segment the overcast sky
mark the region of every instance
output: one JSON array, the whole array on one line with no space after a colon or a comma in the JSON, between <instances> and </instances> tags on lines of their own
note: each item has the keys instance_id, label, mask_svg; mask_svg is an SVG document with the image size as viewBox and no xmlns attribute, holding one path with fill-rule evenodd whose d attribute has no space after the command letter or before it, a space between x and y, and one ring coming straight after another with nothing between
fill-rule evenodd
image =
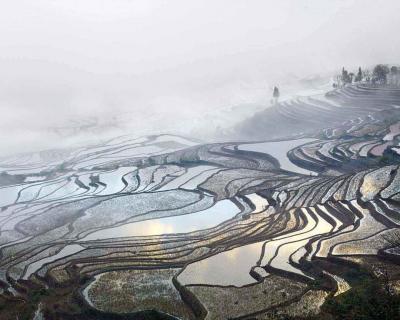
<instances>
[{"instance_id":1,"label":"overcast sky","mask_svg":"<svg viewBox=\"0 0 400 320\"><path fill-rule=\"evenodd\" d=\"M67 126L71 119L83 119L94 116L104 120L126 112L135 117L138 134L143 132L169 130L187 125L187 120L193 117L200 121L219 109L245 102L260 102L268 100L270 86L276 83L283 83L315 74L324 74L339 69L342 65L350 67L371 65L377 63L400 63L400 37L399 0L205 0L196 1L180 0L1 0L0 16L0 135L0 154L23 149L33 145L53 146L53 142L45 144L47 127Z\"/></svg>"}]
</instances>

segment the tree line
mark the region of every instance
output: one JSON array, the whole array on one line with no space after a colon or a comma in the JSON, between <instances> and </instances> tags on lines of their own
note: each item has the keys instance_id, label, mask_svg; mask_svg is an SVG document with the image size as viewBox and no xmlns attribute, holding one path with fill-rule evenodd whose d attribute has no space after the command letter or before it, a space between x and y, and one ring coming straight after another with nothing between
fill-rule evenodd
<instances>
[{"instance_id":1,"label":"tree line","mask_svg":"<svg viewBox=\"0 0 400 320\"><path fill-rule=\"evenodd\" d=\"M350 72L343 67L341 73L336 76L334 80L333 87L336 88L342 87L348 84L357 83L361 82L373 85L381 85L400 86L400 68L395 65L391 66L384 64L379 64L374 67L372 71L359 67L357 72Z\"/></svg>"}]
</instances>

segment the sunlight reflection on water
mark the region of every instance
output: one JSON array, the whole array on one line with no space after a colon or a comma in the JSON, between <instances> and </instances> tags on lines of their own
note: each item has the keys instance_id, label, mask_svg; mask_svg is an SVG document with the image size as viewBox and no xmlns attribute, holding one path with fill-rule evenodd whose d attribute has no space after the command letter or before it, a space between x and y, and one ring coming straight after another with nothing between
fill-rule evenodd
<instances>
[{"instance_id":1,"label":"sunlight reflection on water","mask_svg":"<svg viewBox=\"0 0 400 320\"><path fill-rule=\"evenodd\" d=\"M82 241L91 240L113 238L139 236L148 236L168 234L179 233L186 233L213 227L233 217L241 211L231 200L226 199L215 203L215 205L205 210L189 214L157 219L148 220L126 224L121 226L106 229L94 232L85 237Z\"/></svg>"}]
</instances>

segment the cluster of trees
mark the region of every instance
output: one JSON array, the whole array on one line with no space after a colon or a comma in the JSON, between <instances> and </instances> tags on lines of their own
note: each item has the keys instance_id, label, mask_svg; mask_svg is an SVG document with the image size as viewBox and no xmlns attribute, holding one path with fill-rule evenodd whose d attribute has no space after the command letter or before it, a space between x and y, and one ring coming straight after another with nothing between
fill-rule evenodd
<instances>
[{"instance_id":1,"label":"cluster of trees","mask_svg":"<svg viewBox=\"0 0 400 320\"><path fill-rule=\"evenodd\" d=\"M400 83L400 71L398 67L396 66L392 66L390 67L387 65L380 64L374 67L373 74L374 77L372 79L373 83L384 84L386 84L398 86Z\"/></svg>"},{"instance_id":2,"label":"cluster of trees","mask_svg":"<svg viewBox=\"0 0 400 320\"><path fill-rule=\"evenodd\" d=\"M362 82L369 83L375 85L385 85L400 86L400 68L394 65L390 67L390 66L383 64L378 64L373 68L372 72L366 69L362 70L359 66L357 73L349 72L343 66L341 74L337 75L335 81L333 85L336 88L345 86L346 84L350 84L354 82Z\"/></svg>"}]
</instances>

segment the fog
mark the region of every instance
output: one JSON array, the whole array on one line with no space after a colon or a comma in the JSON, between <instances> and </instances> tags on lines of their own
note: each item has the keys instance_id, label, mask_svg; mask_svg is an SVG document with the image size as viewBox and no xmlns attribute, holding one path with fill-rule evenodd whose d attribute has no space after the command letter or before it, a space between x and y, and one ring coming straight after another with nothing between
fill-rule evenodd
<instances>
[{"instance_id":1,"label":"fog","mask_svg":"<svg viewBox=\"0 0 400 320\"><path fill-rule=\"evenodd\" d=\"M278 1L262 0L247 1L243 0L166 1L156 0L3 0L0 13L0 155L24 151L70 146L98 140L111 135L130 133L136 135L159 133L177 133L203 139L214 139L221 131L269 104L272 86L279 85L283 94L289 96L306 89L326 89L329 85L329 77L343 66L348 68L367 67L377 63L398 63L400 59L400 38L397 33L400 28L400 2L396 0L282 0ZM313 88L305 88L301 79L315 79Z\"/></svg>"}]
</instances>

